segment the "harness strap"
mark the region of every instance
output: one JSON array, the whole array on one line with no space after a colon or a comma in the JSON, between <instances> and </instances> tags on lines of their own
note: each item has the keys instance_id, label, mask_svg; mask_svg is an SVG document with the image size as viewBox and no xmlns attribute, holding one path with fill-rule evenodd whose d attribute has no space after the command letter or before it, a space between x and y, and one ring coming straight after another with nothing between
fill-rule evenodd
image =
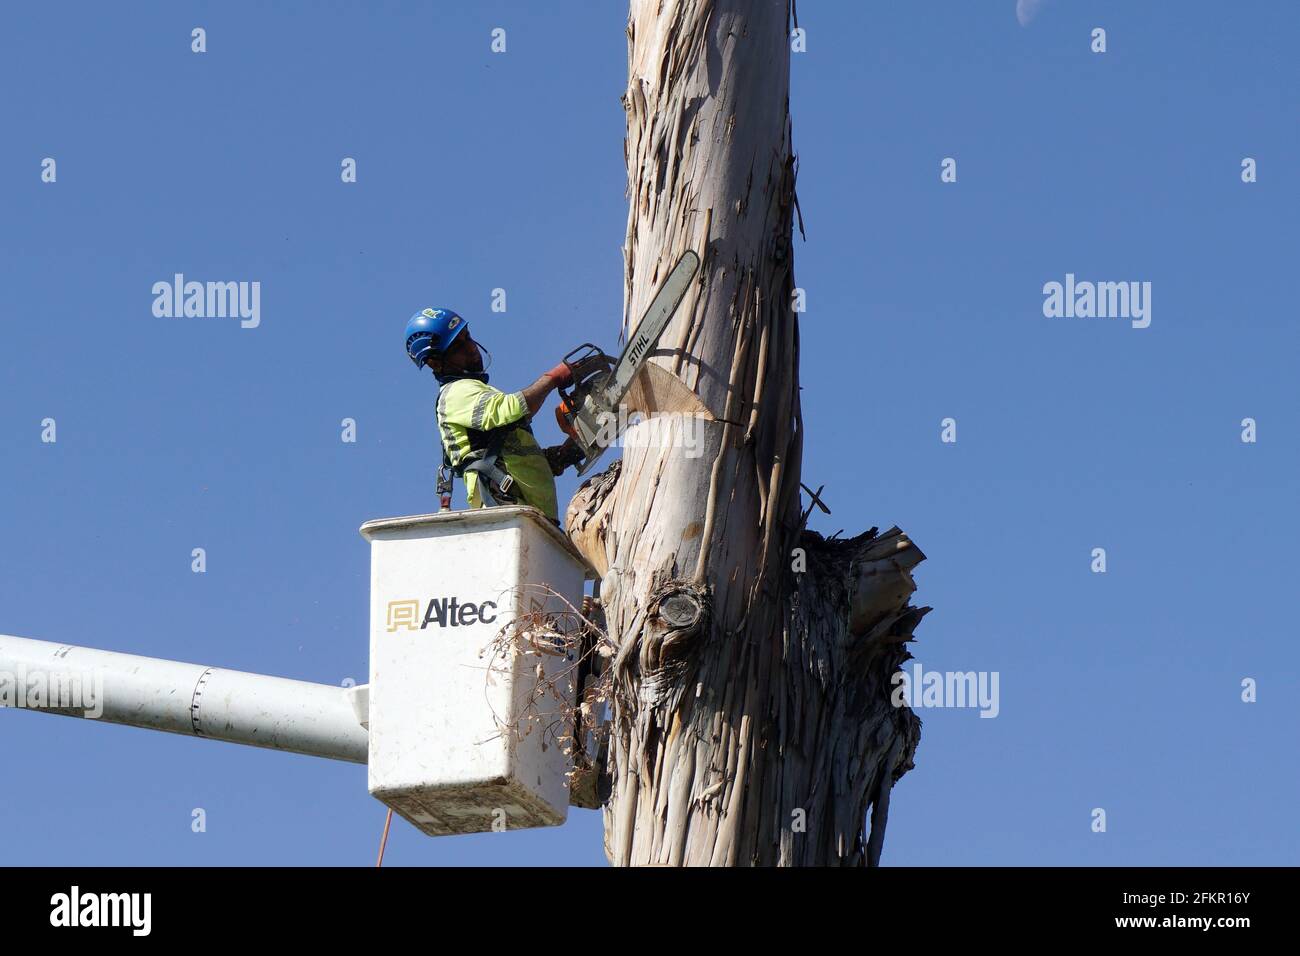
<instances>
[{"instance_id":1,"label":"harness strap","mask_svg":"<svg viewBox=\"0 0 1300 956\"><path fill-rule=\"evenodd\" d=\"M443 468L464 480L466 473L474 473L478 479L478 487L480 495L489 507L505 504L517 503L516 496L511 492L515 481L505 468L501 458L502 449L511 431L519 427L531 433L531 429L523 420L486 431L470 428L466 429L470 444L470 450L456 462L451 461L446 441L442 441L443 455Z\"/></svg>"},{"instance_id":2,"label":"harness strap","mask_svg":"<svg viewBox=\"0 0 1300 956\"><path fill-rule=\"evenodd\" d=\"M480 449L476 447L475 434L477 430L469 429L471 449L459 462L452 466L453 470L464 479L465 473L473 473L477 476L479 492L485 503L490 507L505 503L516 503L511 491L515 480L505 469L500 457L503 446L509 432L518 427L517 422L488 431L476 433L487 438L486 444Z\"/></svg>"}]
</instances>

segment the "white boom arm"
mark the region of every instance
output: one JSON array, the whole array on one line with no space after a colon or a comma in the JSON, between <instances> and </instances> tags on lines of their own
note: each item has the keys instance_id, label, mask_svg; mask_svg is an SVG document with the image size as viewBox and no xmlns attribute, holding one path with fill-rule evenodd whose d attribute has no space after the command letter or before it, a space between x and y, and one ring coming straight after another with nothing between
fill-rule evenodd
<instances>
[{"instance_id":1,"label":"white boom arm","mask_svg":"<svg viewBox=\"0 0 1300 956\"><path fill-rule=\"evenodd\" d=\"M102 721L365 764L368 756L368 735L355 704L366 688L346 688L43 641L0 635L0 703L69 716L93 717ZM28 695L36 686L46 690L42 698ZM77 689L75 704L69 706L69 690Z\"/></svg>"}]
</instances>

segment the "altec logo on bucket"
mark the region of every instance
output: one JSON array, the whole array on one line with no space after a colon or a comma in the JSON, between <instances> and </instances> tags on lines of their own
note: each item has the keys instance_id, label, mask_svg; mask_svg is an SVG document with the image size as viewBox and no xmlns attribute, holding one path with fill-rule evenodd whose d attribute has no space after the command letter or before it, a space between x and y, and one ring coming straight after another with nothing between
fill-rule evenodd
<instances>
[{"instance_id":1,"label":"altec logo on bucket","mask_svg":"<svg viewBox=\"0 0 1300 956\"><path fill-rule=\"evenodd\" d=\"M409 630L424 629L433 623L440 627L468 626L480 623L489 624L496 621L497 605L494 601L462 602L456 597L431 598L421 617L421 600L415 599L389 601L387 608L387 632L394 632L403 627Z\"/></svg>"}]
</instances>

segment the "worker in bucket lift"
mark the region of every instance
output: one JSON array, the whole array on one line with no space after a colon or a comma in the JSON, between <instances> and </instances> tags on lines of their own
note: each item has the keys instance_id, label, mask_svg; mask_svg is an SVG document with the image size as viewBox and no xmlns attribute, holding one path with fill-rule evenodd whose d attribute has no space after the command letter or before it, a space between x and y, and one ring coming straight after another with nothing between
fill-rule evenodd
<instances>
[{"instance_id":1,"label":"worker in bucket lift","mask_svg":"<svg viewBox=\"0 0 1300 956\"><path fill-rule=\"evenodd\" d=\"M418 368L429 367L440 386L435 413L444 456L437 486L443 508L450 508L451 481L448 472L463 476L470 507L518 504L534 506L558 524L557 503L554 478L583 457L573 440L542 450L532 433L530 421L553 389L570 385L575 375L581 378L589 370L562 362L518 392L504 392L489 385L479 344L471 337L466 320L448 309L428 308L411 317L405 328L406 353Z\"/></svg>"}]
</instances>

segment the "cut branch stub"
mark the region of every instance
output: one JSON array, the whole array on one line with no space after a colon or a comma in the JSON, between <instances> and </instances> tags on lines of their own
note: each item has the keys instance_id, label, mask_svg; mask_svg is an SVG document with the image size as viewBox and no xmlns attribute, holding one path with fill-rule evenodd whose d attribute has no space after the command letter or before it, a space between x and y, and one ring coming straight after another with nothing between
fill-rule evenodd
<instances>
[{"instance_id":1,"label":"cut branch stub","mask_svg":"<svg viewBox=\"0 0 1300 956\"><path fill-rule=\"evenodd\" d=\"M682 629L696 626L704 612L699 600L691 590L682 589L667 593L659 599L658 612L661 619L671 628Z\"/></svg>"},{"instance_id":2,"label":"cut branch stub","mask_svg":"<svg viewBox=\"0 0 1300 956\"><path fill-rule=\"evenodd\" d=\"M646 628L641 636L641 664L643 677L668 669L673 672L660 677L683 678L684 670L680 666L694 646L708 619L708 593L704 588L684 582L670 580L662 585L651 598Z\"/></svg>"}]
</instances>

